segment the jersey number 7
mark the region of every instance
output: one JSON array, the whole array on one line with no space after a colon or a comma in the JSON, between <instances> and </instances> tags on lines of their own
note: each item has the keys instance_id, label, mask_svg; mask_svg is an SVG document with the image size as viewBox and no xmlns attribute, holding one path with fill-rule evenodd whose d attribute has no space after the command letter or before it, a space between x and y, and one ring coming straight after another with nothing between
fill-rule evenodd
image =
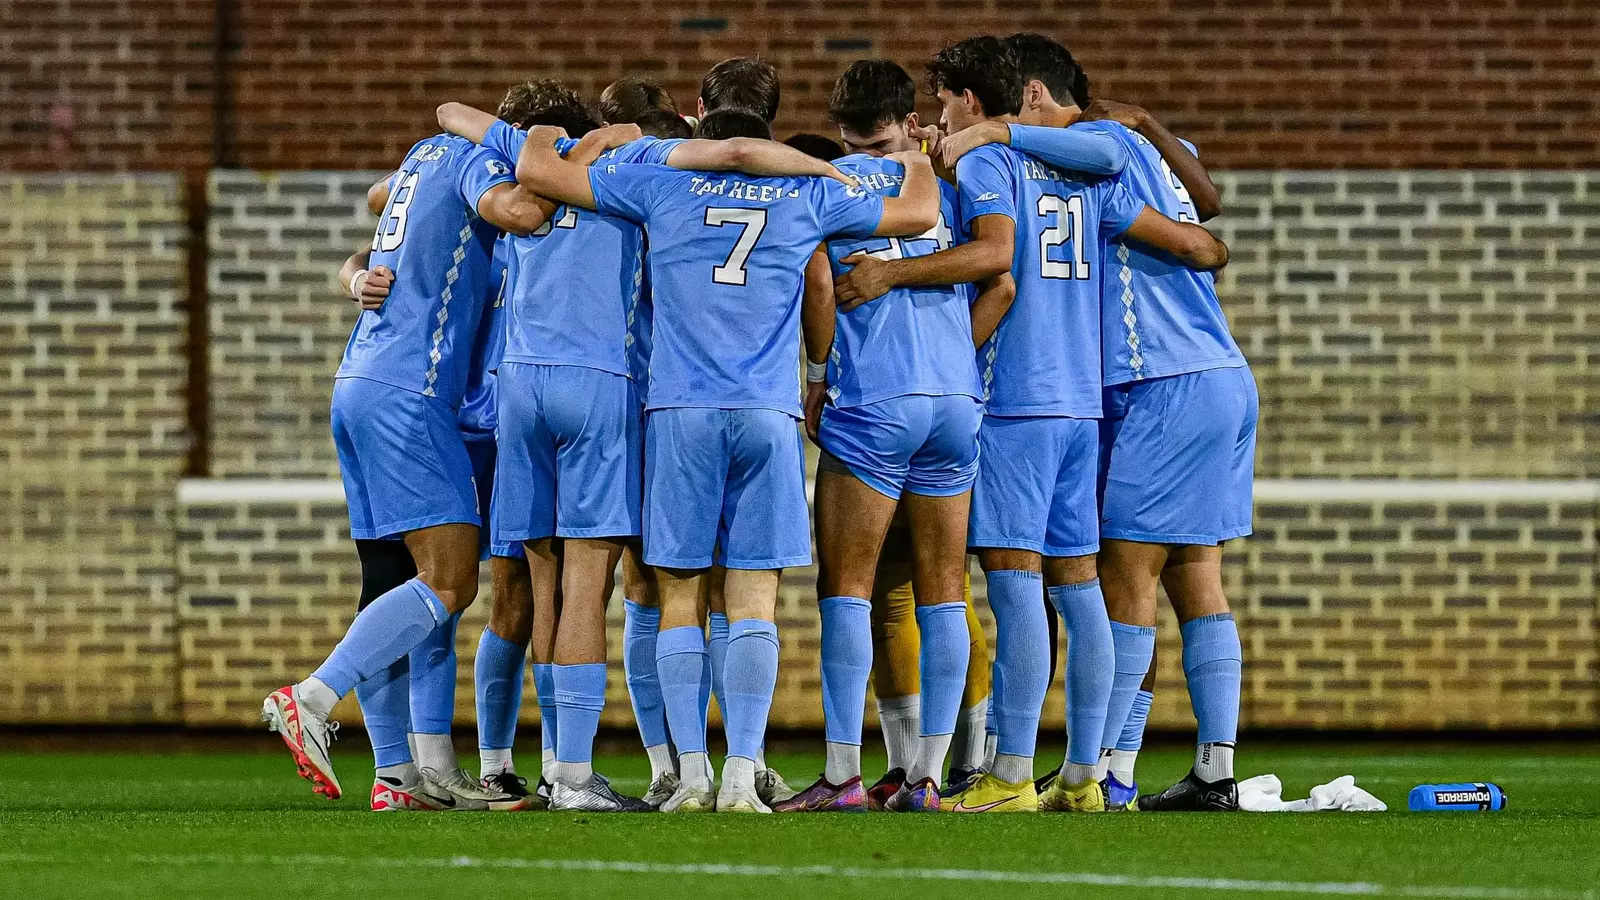
<instances>
[{"instance_id":1,"label":"jersey number 7","mask_svg":"<svg viewBox=\"0 0 1600 900\"><path fill-rule=\"evenodd\" d=\"M741 286L747 283L747 265L748 259L767 223L767 209L707 207L704 213L704 225L718 227L734 225L740 226L740 233L726 260L712 269L712 279L714 283Z\"/></svg>"}]
</instances>

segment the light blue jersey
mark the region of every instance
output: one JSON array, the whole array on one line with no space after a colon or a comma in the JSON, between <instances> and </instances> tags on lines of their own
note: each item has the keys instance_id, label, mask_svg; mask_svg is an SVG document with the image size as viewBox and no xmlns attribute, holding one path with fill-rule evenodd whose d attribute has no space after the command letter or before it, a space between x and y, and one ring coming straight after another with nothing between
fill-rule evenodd
<instances>
[{"instance_id":1,"label":"light blue jersey","mask_svg":"<svg viewBox=\"0 0 1600 900\"><path fill-rule=\"evenodd\" d=\"M468 385L483 312L493 294L489 289L491 253L498 230L477 215L478 201L491 187L514 182L510 163L498 153L451 135L439 135L414 145L399 170L374 236L369 266L386 266L397 274L390 294L380 309L362 311L348 344L336 378L360 377L444 400L453 408L460 405Z\"/></svg>"},{"instance_id":2,"label":"light blue jersey","mask_svg":"<svg viewBox=\"0 0 1600 900\"><path fill-rule=\"evenodd\" d=\"M582 366L642 380L648 360L650 323L643 274L645 243L641 226L622 218L561 205L550 220L529 236L514 238L515 255L508 299L509 319L505 360L514 363ZM612 150L598 163L663 163L680 141L645 137ZM514 160L526 141L526 133L497 120L485 136L484 145ZM566 153L576 142L562 141L557 150Z\"/></svg>"},{"instance_id":3,"label":"light blue jersey","mask_svg":"<svg viewBox=\"0 0 1600 900\"><path fill-rule=\"evenodd\" d=\"M1230 331L1218 300L1213 273L1196 271L1168 257L1128 242L1108 240L1103 251L1103 382L1106 387L1147 379L1219 368L1243 367L1247 364ZM1152 144L1140 134L1113 121L1091 123L1123 148L1116 180L1140 200L1178 222L1199 221L1187 190ZM1097 158L1104 155L1073 133L1089 126L1076 125L1066 129L1012 126L1012 147L1054 165L1071 166L1088 151Z\"/></svg>"},{"instance_id":4,"label":"light blue jersey","mask_svg":"<svg viewBox=\"0 0 1600 900\"><path fill-rule=\"evenodd\" d=\"M468 375L468 384L457 416L464 434L472 439L493 437L497 426L496 397L496 374L505 350L506 330L504 311L508 274L507 264L510 256L511 236L503 234L495 243L488 282L490 295L483 313Z\"/></svg>"},{"instance_id":5,"label":"light blue jersey","mask_svg":"<svg viewBox=\"0 0 1600 900\"><path fill-rule=\"evenodd\" d=\"M829 396L835 406L862 406L893 397L911 395L936 396L958 394L981 398L973 351L970 312L972 286L898 287L877 300L837 314L834 344L829 359ZM849 269L839 261L860 251L882 259L924 256L952 247L956 242L951 223L956 223L955 189L941 180L941 213L934 229L912 238L837 239L826 245L835 277ZM888 159L854 154L835 162L842 171L855 177L866 190L882 196L897 196L904 176L904 165Z\"/></svg>"},{"instance_id":6,"label":"light blue jersey","mask_svg":"<svg viewBox=\"0 0 1600 900\"><path fill-rule=\"evenodd\" d=\"M1145 206L1110 179L1053 167L1002 145L992 143L964 155L956 166L962 228L970 232L975 218L998 213L1015 222L1015 245L1012 268L1017 293L1013 305L978 356L986 397L987 416L1062 416L1095 419L1101 415L1100 302L1103 267L1100 256L1101 241L1113 239L1131 225Z\"/></svg>"},{"instance_id":7,"label":"light blue jersey","mask_svg":"<svg viewBox=\"0 0 1600 900\"><path fill-rule=\"evenodd\" d=\"M831 236L869 238L882 220L882 197L823 178L755 177L675 170L664 166L611 164L592 166L589 178L599 211L643 224L649 239L648 272L654 300L654 341L646 408L771 409L799 418L799 314L805 264L821 242Z\"/></svg>"}]
</instances>

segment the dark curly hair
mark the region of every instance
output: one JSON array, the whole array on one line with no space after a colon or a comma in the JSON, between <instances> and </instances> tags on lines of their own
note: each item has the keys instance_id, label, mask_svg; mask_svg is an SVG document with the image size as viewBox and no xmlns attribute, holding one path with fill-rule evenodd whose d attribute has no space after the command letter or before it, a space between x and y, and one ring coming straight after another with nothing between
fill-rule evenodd
<instances>
[{"instance_id":1,"label":"dark curly hair","mask_svg":"<svg viewBox=\"0 0 1600 900\"><path fill-rule=\"evenodd\" d=\"M1015 115L1021 110L1023 81L1016 55L1007 43L996 37L987 35L966 39L944 48L929 61L926 68L929 91L936 95L941 88L958 94L970 89L980 103L986 116Z\"/></svg>"},{"instance_id":2,"label":"dark curly hair","mask_svg":"<svg viewBox=\"0 0 1600 900\"><path fill-rule=\"evenodd\" d=\"M851 65L836 81L829 102L828 115L834 123L858 135L869 135L881 126L903 120L915 110L916 86L910 75L895 62L888 60L859 60Z\"/></svg>"},{"instance_id":3,"label":"dark curly hair","mask_svg":"<svg viewBox=\"0 0 1600 900\"><path fill-rule=\"evenodd\" d=\"M1065 103L1070 96L1072 103L1085 110L1090 102L1088 77L1083 68L1063 45L1043 35L1035 33L1017 33L1006 37L1005 41L1015 53L1024 83L1033 80L1039 80L1058 103Z\"/></svg>"},{"instance_id":4,"label":"dark curly hair","mask_svg":"<svg viewBox=\"0 0 1600 900\"><path fill-rule=\"evenodd\" d=\"M570 137L578 138L597 127L598 121L578 94L554 79L533 79L513 86L506 94L495 113L498 118L508 123L519 124L525 128L535 125L549 125L564 128Z\"/></svg>"},{"instance_id":5,"label":"dark curly hair","mask_svg":"<svg viewBox=\"0 0 1600 900\"><path fill-rule=\"evenodd\" d=\"M735 57L718 62L703 77L700 87L700 98L707 114L722 109L741 109L757 113L770 124L778 115L780 95L779 79L775 67L757 58Z\"/></svg>"}]
</instances>

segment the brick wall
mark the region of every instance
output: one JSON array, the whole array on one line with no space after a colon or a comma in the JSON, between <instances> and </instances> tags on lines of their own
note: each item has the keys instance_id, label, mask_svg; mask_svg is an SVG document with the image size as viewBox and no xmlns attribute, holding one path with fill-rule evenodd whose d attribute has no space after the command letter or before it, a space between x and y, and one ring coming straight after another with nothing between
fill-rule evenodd
<instances>
[{"instance_id":1,"label":"brick wall","mask_svg":"<svg viewBox=\"0 0 1600 900\"><path fill-rule=\"evenodd\" d=\"M508 85L525 77L559 75L592 96L618 74L637 73L660 79L691 110L703 70L726 56L758 53L780 67L785 97L779 131L822 130L826 96L834 78L853 58L891 56L919 75L926 56L945 42L976 33L1037 29L1063 40L1085 61L1098 93L1148 104L1223 168L1584 167L1600 156L1600 8L1585 0L1329 0L1094 0L1069 5L1002 0L591 0L469 0L448 4L400 0L378 6L353 0L252 0L239 3L223 122L237 122L220 158L251 168L377 168L394 164L411 142L435 130L430 111L444 98L493 106ZM0 74L0 149L27 168L161 168L204 165L211 158L212 3L207 0L0 0Z\"/></svg>"},{"instance_id":2,"label":"brick wall","mask_svg":"<svg viewBox=\"0 0 1600 900\"><path fill-rule=\"evenodd\" d=\"M0 372L0 576L0 722L173 721L178 713L173 522L175 488L187 448L184 402L185 280L183 206L179 178L162 176L41 176L0 178Z\"/></svg>"}]
</instances>

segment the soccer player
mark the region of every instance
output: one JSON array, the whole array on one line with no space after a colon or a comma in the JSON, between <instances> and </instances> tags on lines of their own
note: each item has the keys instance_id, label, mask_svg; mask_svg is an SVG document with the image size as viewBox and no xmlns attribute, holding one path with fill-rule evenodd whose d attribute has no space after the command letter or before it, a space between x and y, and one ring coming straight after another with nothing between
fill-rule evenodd
<instances>
[{"instance_id":1,"label":"soccer player","mask_svg":"<svg viewBox=\"0 0 1600 900\"><path fill-rule=\"evenodd\" d=\"M373 240L372 265L396 273L390 294L379 311L363 310L336 377L331 417L355 540L402 536L419 573L379 597L359 613L327 661L304 681L275 690L263 703L263 719L284 739L302 774L330 799L342 794L327 751L335 728L327 720L337 700L360 683L384 672L470 604L476 596L480 521L469 456L458 423L487 298L492 245L499 230L526 233L542 224L547 213L539 198L514 182L511 161L453 136L441 135L415 144L403 162Z\"/></svg>"},{"instance_id":2,"label":"soccer player","mask_svg":"<svg viewBox=\"0 0 1600 900\"><path fill-rule=\"evenodd\" d=\"M645 561L656 569L663 609L657 663L673 741L679 750L681 785L662 811L770 811L756 791L756 766L777 673L778 644L774 618L779 576L785 567L810 563L810 551L801 446L795 421L800 415L796 366L802 273L814 249L828 236L908 236L928 230L937 222L937 189L927 162L905 157L910 166L900 196L886 199L851 186L830 164L813 159L814 172L838 178L732 177L653 166L611 164L584 169L559 158L552 133L534 130L518 174L527 186L552 199L638 222L650 232L649 277L654 287L655 337L647 399L644 535ZM728 756L721 791L714 799L697 699L706 646L701 624L702 581L714 560L727 568L724 591L731 625L726 664ZM705 117L696 133L701 137L769 136L771 130L759 115L723 108Z\"/></svg>"},{"instance_id":3,"label":"soccer player","mask_svg":"<svg viewBox=\"0 0 1600 900\"><path fill-rule=\"evenodd\" d=\"M718 62L702 78L698 101L698 116L701 120L710 113L722 109L736 109L756 113L770 125L777 119L780 100L780 85L776 69L770 64L754 58L734 57Z\"/></svg>"},{"instance_id":4,"label":"soccer player","mask_svg":"<svg viewBox=\"0 0 1600 900\"><path fill-rule=\"evenodd\" d=\"M941 213L934 229L912 238L835 239L814 256L806 277L805 330L808 359L807 428L823 449L815 496L822 630L821 667L827 738L826 772L813 785L775 808L779 811L860 811L868 807L860 763L862 720L873 655L871 597L881 548L897 508L904 505L915 559L916 618L921 640L920 736L904 782L884 806L891 811L938 811L940 777L960 708L968 663L969 635L963 597L968 507L977 467L980 390L974 360L967 284L898 289L873 305L838 314L832 296L833 276L868 255L889 259L930 254L954 244L955 191L941 181ZM829 111L853 144L871 148L835 163L868 190L888 197L899 193L905 167L886 157L918 150L914 81L896 63L884 60L855 62L836 82ZM994 290L1010 291L1009 276L1000 275Z\"/></svg>"},{"instance_id":5,"label":"soccer player","mask_svg":"<svg viewBox=\"0 0 1600 900\"><path fill-rule=\"evenodd\" d=\"M1100 393L1099 242L1124 233L1201 267L1214 268L1226 262L1226 248L1201 228L1167 219L1087 167L1067 171L1042 164L1002 145L987 145L961 156L955 167L963 223L974 237L963 246L924 258L869 262L842 278L838 294L852 303L880 296L887 287L932 282L969 259L1007 258L1017 288L1010 307L973 306L973 337L988 340L979 360L987 395L969 537L986 575L997 628L994 710L998 738L994 767L954 800L954 811L1101 810L1104 796L1094 774L1113 674L1110 626L1095 574L1098 527L1095 489ZM1022 77L1014 51L997 37L962 40L938 54L929 65L929 80L942 105L942 122L952 134L985 122L1012 123L1022 106ZM1068 677L1080 714L1068 716L1070 766L1041 799L1031 778L1039 712L1049 679L1047 623L1038 596L1043 583L1071 638ZM1115 160L1106 159L1097 173L1112 171Z\"/></svg>"},{"instance_id":6,"label":"soccer player","mask_svg":"<svg viewBox=\"0 0 1600 900\"><path fill-rule=\"evenodd\" d=\"M1213 277L1121 240L1104 246L1102 299L1105 418L1101 426L1102 540L1099 562L1108 608L1116 624L1116 686L1101 745L1108 765L1119 749L1136 752L1150 700L1142 686L1153 652L1157 582L1165 585L1180 622L1191 701L1199 726L1194 769L1164 793L1139 797L1140 810L1229 810L1238 808L1233 763L1239 704L1241 647L1221 582L1222 543L1251 532L1253 462L1258 404L1254 380L1221 312ZM1028 97L1020 122L1052 128L1017 128L1008 136L1011 145L1054 165L1070 165L1083 146L1061 127L1088 120L1125 149L1116 180L1142 201L1183 222L1205 221L1221 212L1220 197L1189 143L1179 140L1139 107L1101 101L1089 111L1088 79L1064 47L1039 35L1021 34L1007 38L1023 61ZM1112 803L1126 807L1135 793L1131 756L1124 755L1124 769L1105 779ZM1136 728L1124 736L1132 710Z\"/></svg>"}]
</instances>

